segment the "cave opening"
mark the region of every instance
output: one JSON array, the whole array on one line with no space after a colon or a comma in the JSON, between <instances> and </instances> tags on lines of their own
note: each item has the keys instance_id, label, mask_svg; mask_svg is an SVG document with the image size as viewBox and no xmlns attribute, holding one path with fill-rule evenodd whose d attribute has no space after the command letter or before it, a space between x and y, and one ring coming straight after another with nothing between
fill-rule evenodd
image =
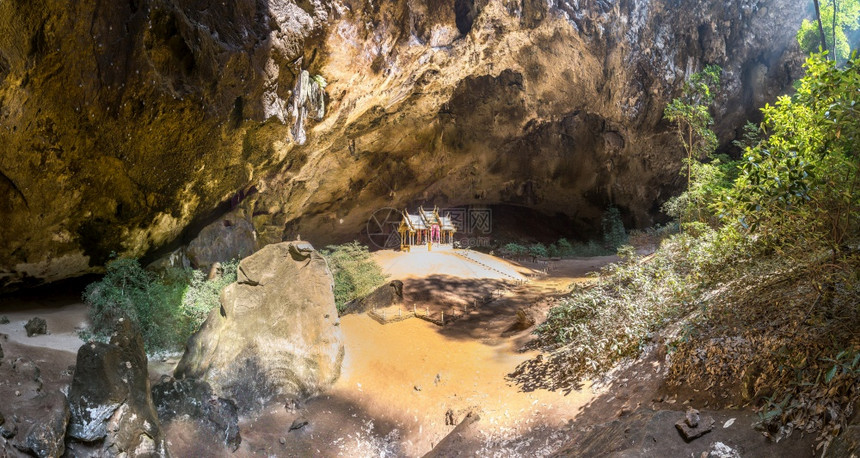
<instances>
[{"instance_id":1,"label":"cave opening","mask_svg":"<svg viewBox=\"0 0 860 458\"><path fill-rule=\"evenodd\" d=\"M455 14L455 22L459 32L463 35L465 35L469 33L473 25L475 13L474 0L455 0L454 10Z\"/></svg>"}]
</instances>

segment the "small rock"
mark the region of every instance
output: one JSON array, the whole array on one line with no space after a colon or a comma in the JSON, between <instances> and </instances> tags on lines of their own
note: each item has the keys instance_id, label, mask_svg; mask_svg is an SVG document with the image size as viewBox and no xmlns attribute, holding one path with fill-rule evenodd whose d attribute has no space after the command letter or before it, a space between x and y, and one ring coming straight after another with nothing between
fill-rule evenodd
<instances>
[{"instance_id":1,"label":"small rock","mask_svg":"<svg viewBox=\"0 0 860 458\"><path fill-rule=\"evenodd\" d=\"M296 399L289 399L285 404L285 409L289 412L293 413L300 409L300 404L298 400Z\"/></svg>"},{"instance_id":2,"label":"small rock","mask_svg":"<svg viewBox=\"0 0 860 458\"><path fill-rule=\"evenodd\" d=\"M6 439L11 439L17 435L18 429L16 424L4 424L0 426L0 436Z\"/></svg>"},{"instance_id":3,"label":"small rock","mask_svg":"<svg viewBox=\"0 0 860 458\"><path fill-rule=\"evenodd\" d=\"M293 421L289 429L289 431L291 431L298 430L303 428L309 424L308 420L302 417L299 417Z\"/></svg>"},{"instance_id":4,"label":"small rock","mask_svg":"<svg viewBox=\"0 0 860 458\"><path fill-rule=\"evenodd\" d=\"M0 324L6 324L10 323L10 321L8 317L4 315L5 316L0 317Z\"/></svg>"},{"instance_id":5,"label":"small rock","mask_svg":"<svg viewBox=\"0 0 860 458\"><path fill-rule=\"evenodd\" d=\"M448 409L446 412L445 417L445 425L451 426L456 424L455 419L454 413L452 409Z\"/></svg>"},{"instance_id":6,"label":"small rock","mask_svg":"<svg viewBox=\"0 0 860 458\"><path fill-rule=\"evenodd\" d=\"M47 324L45 320L38 317L34 317L25 324L25 329L28 337L31 337L35 335L43 335L47 333Z\"/></svg>"},{"instance_id":7,"label":"small rock","mask_svg":"<svg viewBox=\"0 0 860 458\"><path fill-rule=\"evenodd\" d=\"M422 389L423 388L419 385L414 385L414 390L420 392Z\"/></svg>"},{"instance_id":8,"label":"small rock","mask_svg":"<svg viewBox=\"0 0 860 458\"><path fill-rule=\"evenodd\" d=\"M441 374L437 373L434 379L434 385L438 385L441 381Z\"/></svg>"},{"instance_id":9,"label":"small rock","mask_svg":"<svg viewBox=\"0 0 860 458\"><path fill-rule=\"evenodd\" d=\"M286 443L286 439L284 437L280 437L279 439L279 443L282 445L285 445Z\"/></svg>"},{"instance_id":10,"label":"small rock","mask_svg":"<svg viewBox=\"0 0 860 458\"><path fill-rule=\"evenodd\" d=\"M700 419L700 416L698 410L689 407L685 415L685 421L687 425L693 428L697 427Z\"/></svg>"},{"instance_id":11,"label":"small rock","mask_svg":"<svg viewBox=\"0 0 860 458\"><path fill-rule=\"evenodd\" d=\"M690 441L699 437L711 431L715 422L714 418L709 416L699 417L698 411L694 409L690 409L684 417L678 421L675 425L678 430L686 441ZM692 426L687 422L695 420L696 426Z\"/></svg>"},{"instance_id":12,"label":"small rock","mask_svg":"<svg viewBox=\"0 0 860 458\"><path fill-rule=\"evenodd\" d=\"M1 360L4 356L3 349L2 351L2 346L0 346L0 358Z\"/></svg>"}]
</instances>

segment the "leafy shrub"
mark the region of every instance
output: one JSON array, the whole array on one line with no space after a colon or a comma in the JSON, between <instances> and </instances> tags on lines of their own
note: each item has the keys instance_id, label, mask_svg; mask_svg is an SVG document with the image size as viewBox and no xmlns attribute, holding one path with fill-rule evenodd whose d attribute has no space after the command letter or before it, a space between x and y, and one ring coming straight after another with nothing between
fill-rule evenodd
<instances>
[{"instance_id":1,"label":"leafy shrub","mask_svg":"<svg viewBox=\"0 0 860 458\"><path fill-rule=\"evenodd\" d=\"M221 275L214 279L208 281L202 271L196 270L191 272L188 287L182 299L182 311L189 319L188 323L189 329L184 333L189 336L196 331L208 316L211 310L219 305L221 291L228 285L235 282L237 278L238 260L223 263Z\"/></svg>"},{"instance_id":2,"label":"leafy shrub","mask_svg":"<svg viewBox=\"0 0 860 458\"><path fill-rule=\"evenodd\" d=\"M336 305L339 312L343 311L347 303L353 300L365 297L385 282L385 276L380 267L371 257L367 247L355 241L347 244L327 246L321 253L327 260L334 278L334 293Z\"/></svg>"},{"instance_id":3,"label":"leafy shrub","mask_svg":"<svg viewBox=\"0 0 860 458\"><path fill-rule=\"evenodd\" d=\"M187 283L187 275L182 271L174 270L162 277L143 269L137 260L120 258L111 262L106 267L106 274L102 279L87 286L83 294L83 300L89 307L89 315L92 325L90 332L96 339L107 340L114 331L115 324L119 318L130 319L140 330L148 352L178 348L185 343L189 318L183 314L179 306Z\"/></svg>"},{"instance_id":4,"label":"leafy shrub","mask_svg":"<svg viewBox=\"0 0 860 458\"><path fill-rule=\"evenodd\" d=\"M536 243L528 246L528 252L534 262L538 258L545 258L548 256L548 252L547 248L544 244L540 243Z\"/></svg>"},{"instance_id":5,"label":"leafy shrub","mask_svg":"<svg viewBox=\"0 0 860 458\"><path fill-rule=\"evenodd\" d=\"M551 243L547 248L547 253L548 257L553 258L559 257L560 255L560 251L558 247L557 243Z\"/></svg>"},{"instance_id":6,"label":"leafy shrub","mask_svg":"<svg viewBox=\"0 0 860 458\"><path fill-rule=\"evenodd\" d=\"M601 222L602 224L604 246L610 250L614 250L627 243L628 239L621 217L620 211L615 207L609 207L604 214Z\"/></svg>"},{"instance_id":7,"label":"leafy shrub","mask_svg":"<svg viewBox=\"0 0 860 458\"><path fill-rule=\"evenodd\" d=\"M561 238L555 243L558 245L559 255L563 257L567 257L572 255L572 246L570 242L565 238Z\"/></svg>"},{"instance_id":8,"label":"leafy shrub","mask_svg":"<svg viewBox=\"0 0 860 458\"><path fill-rule=\"evenodd\" d=\"M219 304L220 291L227 285L236 281L237 261L224 263L221 277L208 281L202 272L179 269L170 269L160 275L143 269L137 260L121 258L109 263L106 267L106 274L102 279L87 286L83 294L83 300L89 307L89 315L92 325L91 329L81 332L81 338L86 340L93 339L106 341L114 331L115 322L122 317L130 319L140 330L148 353L180 349L206 318L211 310Z\"/></svg>"},{"instance_id":9,"label":"leafy shrub","mask_svg":"<svg viewBox=\"0 0 860 458\"><path fill-rule=\"evenodd\" d=\"M685 245L692 242L687 236L675 236L649 263L640 263L632 247L621 249L628 261L604 267L596 285L575 285L572 294L551 310L547 320L535 330L542 343L552 349L564 347L565 359L571 373L594 374L607 369L621 358L635 355L651 333L661 325L689 310L689 301L695 288L689 287L689 256L695 254ZM676 262L681 258L686 262Z\"/></svg>"},{"instance_id":10,"label":"leafy shrub","mask_svg":"<svg viewBox=\"0 0 860 458\"><path fill-rule=\"evenodd\" d=\"M567 257L586 257L605 256L614 254L613 250L607 248L603 245L592 240L584 243L577 243L572 246Z\"/></svg>"},{"instance_id":11,"label":"leafy shrub","mask_svg":"<svg viewBox=\"0 0 860 458\"><path fill-rule=\"evenodd\" d=\"M860 118L857 111L857 95L860 90L860 55L850 59L842 69L818 54L806 61L806 73L793 96L782 96L773 106L769 105L762 109L764 117L762 128L769 136L754 147L746 149L740 175L727 195L715 206L720 213L745 229L769 240L775 246L792 246L804 253L811 246L825 245L835 254L857 237L860 220L860 165L857 154L860 143Z\"/></svg>"},{"instance_id":12,"label":"leafy shrub","mask_svg":"<svg viewBox=\"0 0 860 458\"><path fill-rule=\"evenodd\" d=\"M510 257L517 258L525 256L530 250L524 245L515 242L511 242L503 246L501 250L502 254Z\"/></svg>"}]
</instances>

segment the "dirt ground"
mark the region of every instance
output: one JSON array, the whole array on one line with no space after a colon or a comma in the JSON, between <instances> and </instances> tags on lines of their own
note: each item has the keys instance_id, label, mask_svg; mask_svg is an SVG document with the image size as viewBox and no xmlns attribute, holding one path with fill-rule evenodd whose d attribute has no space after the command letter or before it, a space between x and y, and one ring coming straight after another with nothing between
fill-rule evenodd
<instances>
[{"instance_id":1,"label":"dirt ground","mask_svg":"<svg viewBox=\"0 0 860 458\"><path fill-rule=\"evenodd\" d=\"M346 353L342 375L330 391L301 405L276 406L240 421L242 445L232 454L216 438L201 432L189 421L174 421L165 427L172 456L422 456L437 447L438 456L547 456L560 450L575 457L584 433L602 422L621 422L640 407L682 411L690 401L662 392L661 359L652 355L596 383L586 382L566 390L524 389L506 377L520 364L538 353L519 351L531 338L532 328L511 331L520 309L540 323L553 303L575 282L588 281L588 274L616 258L612 257L564 260L544 264L512 263L485 255L476 256L477 263L451 252L425 253L380 252L375 255L391 279L403 280L406 299L425 306L455 307L493 290L504 289L500 296L443 327L415 318L383 325L363 314L342 316ZM0 316L7 315L11 322L0 327L9 340L0 339L7 359L23 356L38 362L48 389L58 389L71 380L69 370L80 342L74 330L86 324L86 307L81 303L79 290L66 293L7 300L0 305ZM47 319L49 335L26 338L22 324L34 315ZM173 369L176 356L152 358L149 368L153 383ZM714 414L721 421L733 416L749 430L750 412L721 412ZM767 456L783 451L767 448L754 433L747 440L763 446ZM465 422L454 436L446 437L470 413L480 420ZM289 431L297 420L308 422L303 428Z\"/></svg>"},{"instance_id":2,"label":"dirt ground","mask_svg":"<svg viewBox=\"0 0 860 458\"><path fill-rule=\"evenodd\" d=\"M568 395L544 391L524 393L505 379L506 374L534 354L517 352L529 330L502 337L513 321L517 308L526 308L542 314L548 306L546 293L557 293L611 258L563 261L547 276L539 275L529 266L510 263L479 253L474 255L481 265L449 252L407 253L384 252L377 255L390 278L403 279L408 298L418 304L434 306L466 303L517 279L531 279L529 283L509 289L504 295L445 328L417 319L382 325L362 314L343 317L342 323L347 351L342 377L328 393L291 410L278 405L252 418L241 419L243 444L234 455L187 423L173 422L166 431L175 456L218 455L333 456L421 456L441 441L469 411L482 414L482 433L491 441L522 435L527 430L556 428L575 416L593 395L587 388ZM80 302L80 291L73 289L53 294L17 297L5 300L0 310L11 322L0 326L0 332L9 336L4 345L6 359L25 356L36 361L43 373L53 374L50 384L59 386L70 381L68 367L74 365L77 349L82 343L75 331L87 325L86 306ZM172 369L177 357L160 357L150 360L150 372L153 383ZM26 337L23 324L35 315L47 319L49 335ZM299 417L308 420L308 426L290 433L289 426Z\"/></svg>"}]
</instances>

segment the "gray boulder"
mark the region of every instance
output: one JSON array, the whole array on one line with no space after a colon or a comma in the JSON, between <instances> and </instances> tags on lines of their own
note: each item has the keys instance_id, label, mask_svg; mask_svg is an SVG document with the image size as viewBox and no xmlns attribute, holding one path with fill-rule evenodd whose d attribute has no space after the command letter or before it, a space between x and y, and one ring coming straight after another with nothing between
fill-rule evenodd
<instances>
[{"instance_id":1,"label":"gray boulder","mask_svg":"<svg viewBox=\"0 0 860 458\"><path fill-rule=\"evenodd\" d=\"M28 321L25 325L25 329L28 337L31 337L35 335L43 335L47 333L47 324L45 320L38 317L34 317Z\"/></svg>"},{"instance_id":2,"label":"gray boulder","mask_svg":"<svg viewBox=\"0 0 860 458\"><path fill-rule=\"evenodd\" d=\"M240 209L227 215L203 228L195 239L190 242L185 252L188 259L194 267L208 271L216 262L224 262L245 257L251 255L256 250L256 236L253 224L244 217Z\"/></svg>"},{"instance_id":3,"label":"gray boulder","mask_svg":"<svg viewBox=\"0 0 860 458\"><path fill-rule=\"evenodd\" d=\"M70 412L67 400L61 393L47 396L41 407L48 411L34 422L27 433L25 441L27 450L41 458L62 456L65 451L65 433L70 416Z\"/></svg>"},{"instance_id":4,"label":"gray boulder","mask_svg":"<svg viewBox=\"0 0 860 458\"><path fill-rule=\"evenodd\" d=\"M208 382L217 396L234 400L242 412L257 409L274 399L280 400L309 397L328 387L339 377L344 351L333 295L333 280L325 260L309 243L296 241L269 245L240 262L237 282L226 287L221 296L221 306L213 310L199 331L189 339L185 352L175 372L176 378L197 378Z\"/></svg>"},{"instance_id":5,"label":"gray boulder","mask_svg":"<svg viewBox=\"0 0 860 458\"><path fill-rule=\"evenodd\" d=\"M141 336L128 320L120 320L116 332L109 343L91 342L80 347L69 395L71 418L68 430L68 437L90 444L97 448L92 453L114 456L124 454L135 456L168 456L162 430L151 398L146 356Z\"/></svg>"}]
</instances>

